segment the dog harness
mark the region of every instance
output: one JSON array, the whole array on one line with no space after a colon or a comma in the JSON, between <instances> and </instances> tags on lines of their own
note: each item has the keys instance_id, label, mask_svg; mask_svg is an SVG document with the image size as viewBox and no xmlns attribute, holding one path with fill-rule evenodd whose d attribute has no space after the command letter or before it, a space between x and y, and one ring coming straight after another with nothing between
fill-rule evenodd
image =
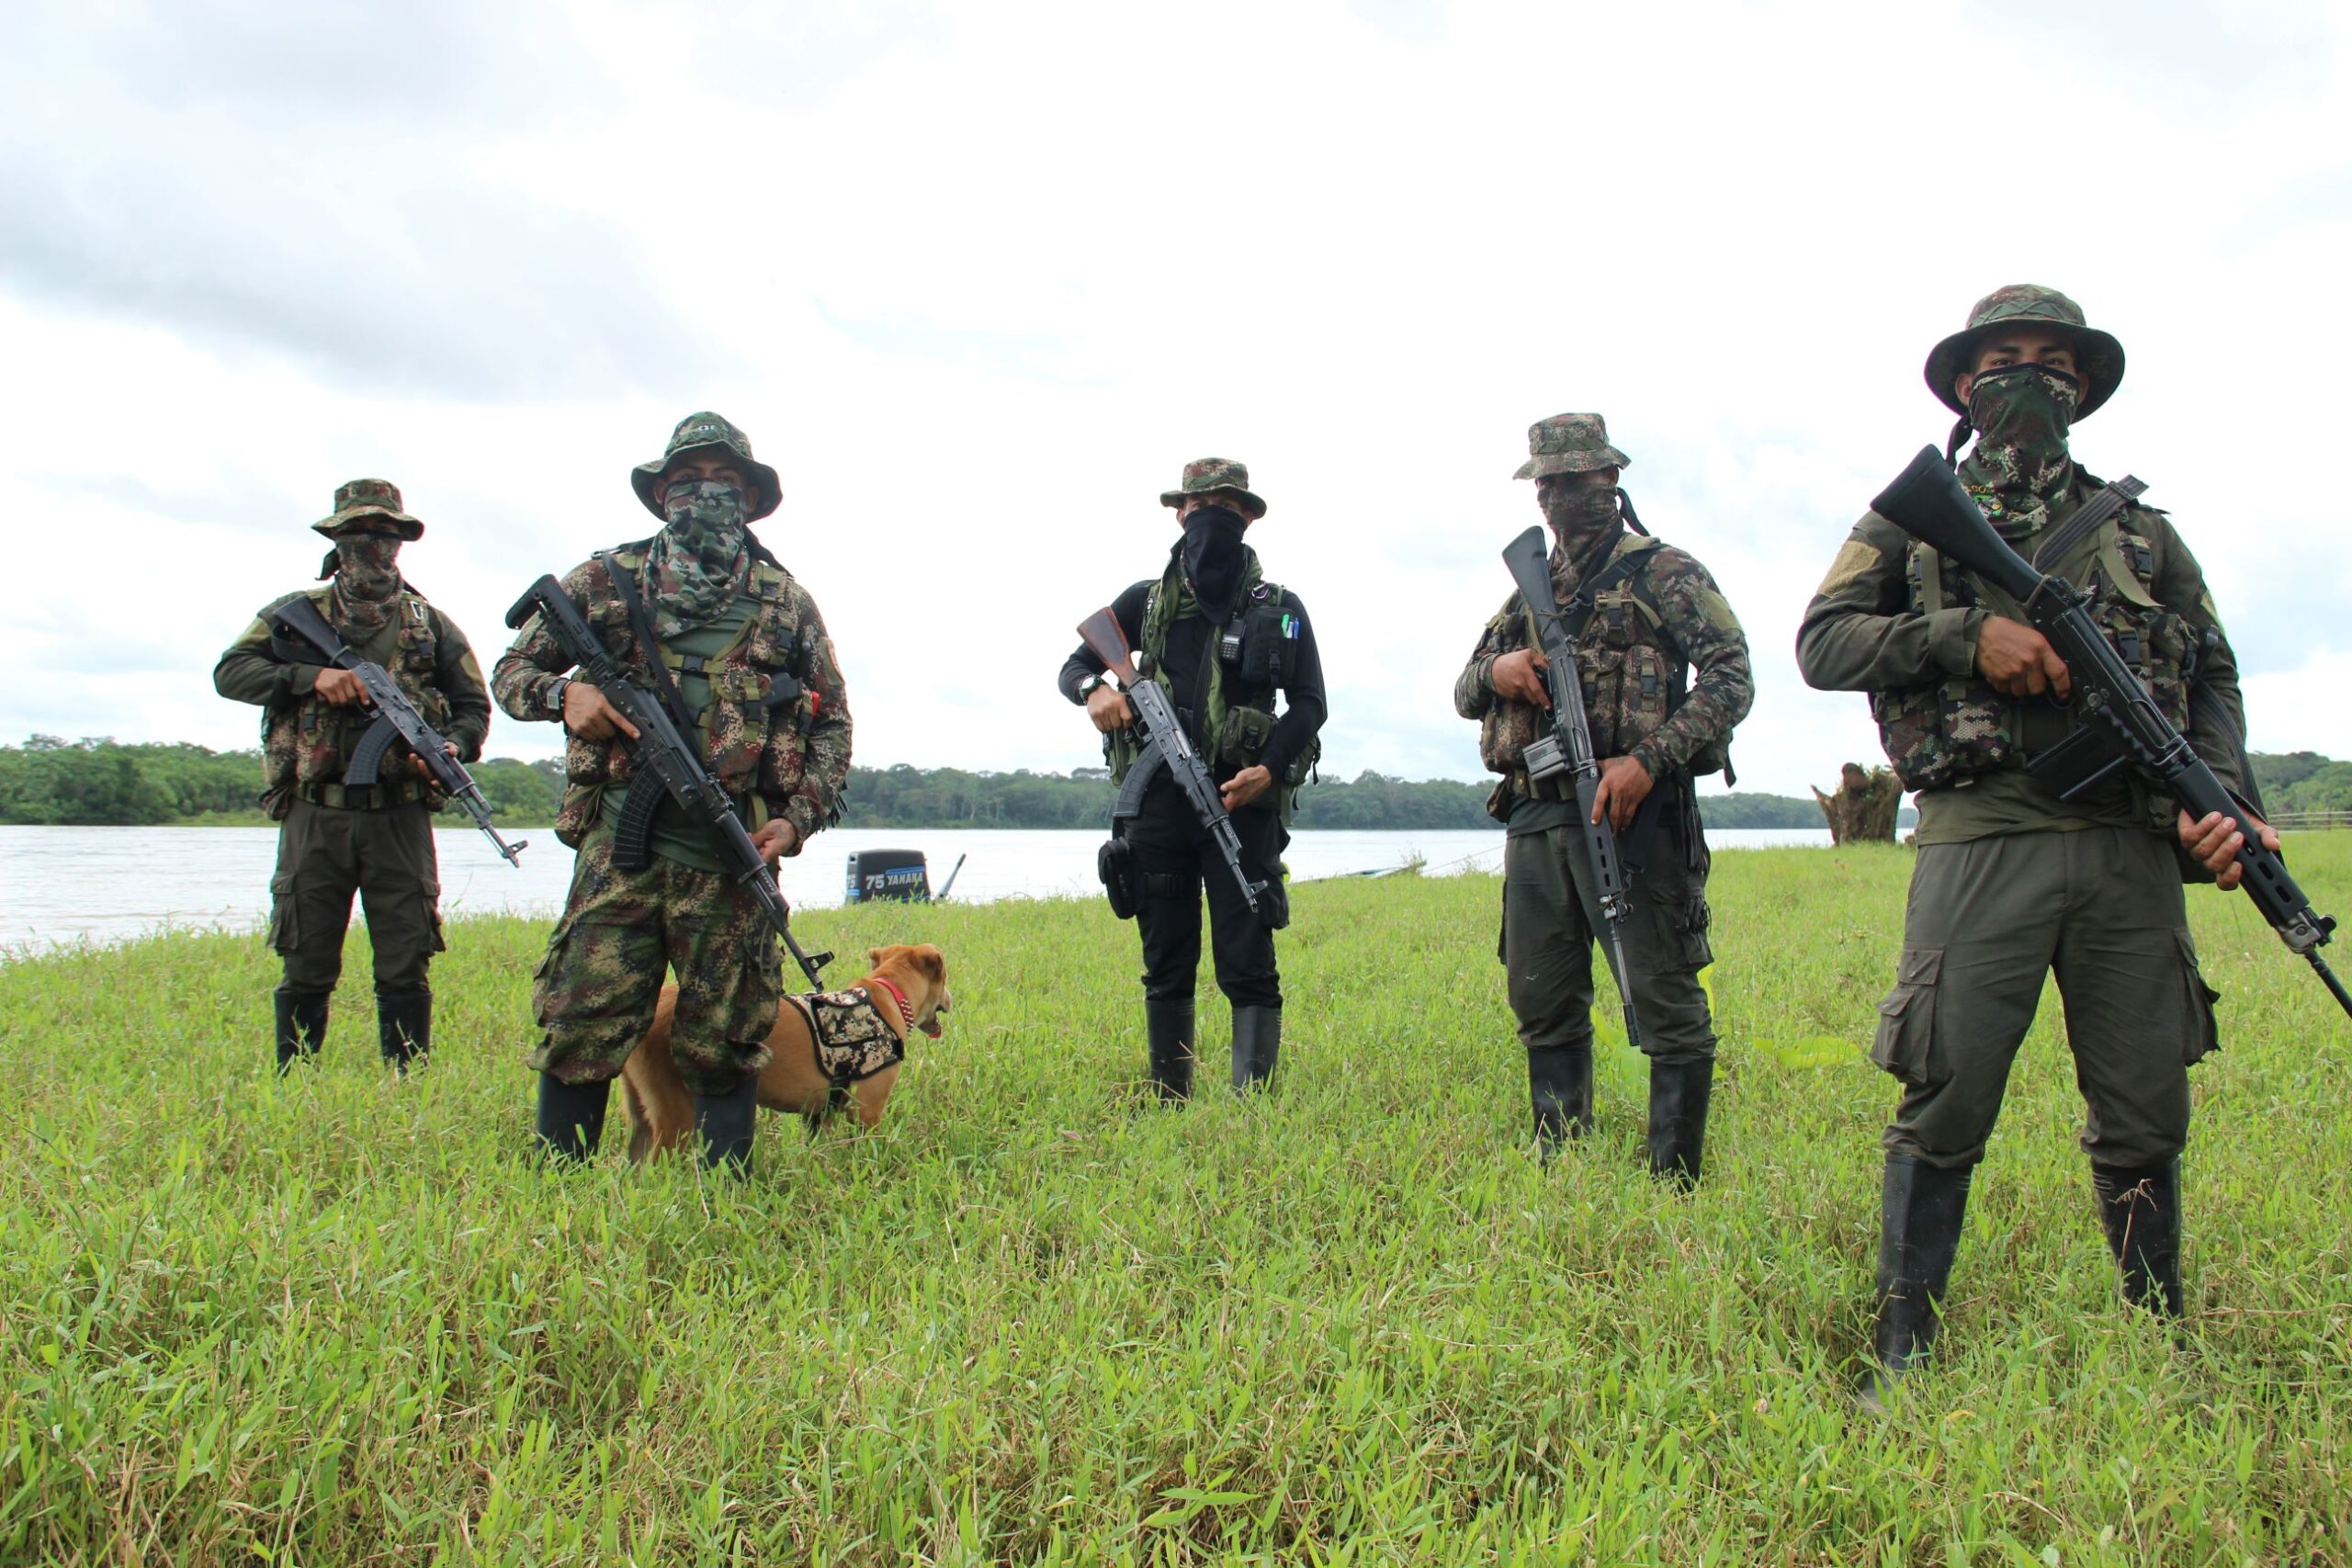
<instances>
[{"instance_id":1,"label":"dog harness","mask_svg":"<svg viewBox=\"0 0 2352 1568\"><path fill-rule=\"evenodd\" d=\"M795 995L786 998L803 1012L808 1021L817 1067L837 1090L872 1076L904 1059L904 1041L881 1014L866 987L888 990L908 1027L913 1026L912 1010L904 996L887 982L873 977L860 987L839 991Z\"/></svg>"}]
</instances>

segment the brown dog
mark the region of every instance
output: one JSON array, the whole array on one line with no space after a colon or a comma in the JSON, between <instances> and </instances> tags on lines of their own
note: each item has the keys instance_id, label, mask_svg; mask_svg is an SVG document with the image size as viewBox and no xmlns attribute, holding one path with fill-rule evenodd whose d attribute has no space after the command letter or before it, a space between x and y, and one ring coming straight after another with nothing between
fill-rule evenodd
<instances>
[{"instance_id":1,"label":"brown dog","mask_svg":"<svg viewBox=\"0 0 2352 1568\"><path fill-rule=\"evenodd\" d=\"M630 1128L629 1155L636 1161L684 1146L694 1131L693 1096L679 1077L670 1048L677 987L663 987L650 1031L625 1063L621 1079L623 1107ZM910 1027L936 1039L951 1003L944 957L936 945L893 945L869 950L870 974L842 989L865 991L876 1014L903 1050ZM833 1083L820 1066L808 1012L789 998L782 1002L765 1043L773 1057L759 1076L758 1104L821 1120L831 1110ZM850 1085L844 1092L863 1127L878 1122L899 1072L895 1062Z\"/></svg>"}]
</instances>

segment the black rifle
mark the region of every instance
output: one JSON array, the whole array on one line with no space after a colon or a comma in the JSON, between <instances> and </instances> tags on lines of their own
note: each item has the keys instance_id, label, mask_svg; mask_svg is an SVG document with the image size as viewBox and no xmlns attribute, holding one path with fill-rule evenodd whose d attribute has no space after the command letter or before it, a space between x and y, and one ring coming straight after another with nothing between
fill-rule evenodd
<instances>
[{"instance_id":1,"label":"black rifle","mask_svg":"<svg viewBox=\"0 0 2352 1568\"><path fill-rule=\"evenodd\" d=\"M773 872L736 815L728 791L708 771L694 740L682 732L656 694L631 682L555 577L543 575L508 612L506 625L517 630L537 615L580 672L639 732L631 746L637 760L639 786L631 788L616 830L615 863L639 866L645 864L655 810L665 797L677 803L687 818L710 834L729 874L757 898L766 917L812 986L822 988L821 967L834 956L830 951L811 955L801 950L789 927L789 909ZM662 787L657 791L640 787L648 775Z\"/></svg>"},{"instance_id":2,"label":"black rifle","mask_svg":"<svg viewBox=\"0 0 2352 1568\"><path fill-rule=\"evenodd\" d=\"M1572 773L1580 826L1606 931L1613 975L1620 991L1628 1043L1639 1049L1641 1043L1624 948L1624 929L1632 912L1628 879L1614 831L1606 813L1594 810L1600 776L1584 705L1576 649L1553 592L1545 528L1532 525L1510 543L1501 554L1532 619L1546 665L1545 675L1550 698L1550 732L1527 746L1521 760L1532 782Z\"/></svg>"},{"instance_id":3,"label":"black rifle","mask_svg":"<svg viewBox=\"0 0 2352 1568\"><path fill-rule=\"evenodd\" d=\"M1123 632L1113 612L1107 607L1086 619L1077 629L1083 642L1114 677L1134 707L1149 749L1154 747L1216 845L1253 914L1265 915L1260 905L1270 885L1251 880L1242 863L1240 844L1210 770L1193 744L1164 688L1136 672ZM1135 766L1148 769L1148 757Z\"/></svg>"},{"instance_id":4,"label":"black rifle","mask_svg":"<svg viewBox=\"0 0 2352 1568\"><path fill-rule=\"evenodd\" d=\"M2029 760L2029 771L2051 784L2064 800L2073 798L2121 768L2131 767L2199 820L2216 813L2232 819L2245 840L2236 856L2245 891L2290 950L2307 960L2349 1016L2352 998L2316 950L2330 941L2335 919L2317 914L2277 852L2265 847L2248 822L2252 808L2234 798L2185 738L2172 726L2088 615L2089 597L2058 576L2042 574L2002 540L1936 449L1928 446L1871 504L1878 514L2010 595L2068 667L2078 723L2066 739Z\"/></svg>"},{"instance_id":5,"label":"black rifle","mask_svg":"<svg viewBox=\"0 0 2352 1568\"><path fill-rule=\"evenodd\" d=\"M506 861L519 870L519 854L528 840L505 843L494 829L491 808L468 770L447 749L448 742L420 715L383 666L365 659L346 646L308 596L297 596L270 614L274 656L286 662L309 662L309 652L359 678L367 693L362 710L376 716L356 745L342 782L346 788L376 787L386 755L395 744L404 744L449 797L464 810Z\"/></svg>"}]
</instances>

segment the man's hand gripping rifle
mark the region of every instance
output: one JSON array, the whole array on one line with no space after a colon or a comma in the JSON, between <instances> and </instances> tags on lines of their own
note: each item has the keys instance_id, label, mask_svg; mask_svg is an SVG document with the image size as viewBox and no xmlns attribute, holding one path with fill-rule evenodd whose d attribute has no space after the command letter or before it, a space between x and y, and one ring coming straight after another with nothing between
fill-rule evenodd
<instances>
[{"instance_id":1,"label":"man's hand gripping rifle","mask_svg":"<svg viewBox=\"0 0 2352 1568\"><path fill-rule=\"evenodd\" d=\"M833 957L832 953L805 953L789 930L789 908L767 863L735 814L728 791L708 771L694 740L682 732L655 694L630 681L554 576L542 576L508 612L506 625L518 630L536 614L579 671L639 733L633 742L639 782L650 777L662 789L631 788L616 831L615 860L622 865L645 864L654 813L664 797L675 802L689 819L709 834L729 875L752 893L811 985L822 988L821 967Z\"/></svg>"},{"instance_id":2,"label":"man's hand gripping rifle","mask_svg":"<svg viewBox=\"0 0 2352 1568\"><path fill-rule=\"evenodd\" d=\"M2087 613L2088 596L2057 576L2042 574L2002 540L1935 448L1928 446L1871 504L1876 513L2009 594L2064 660L2072 681L2078 727L2066 739L2030 759L2028 768L2069 799L2121 768L2131 767L2199 821L2215 813L2232 819L2245 840L2235 857L2247 894L2290 950L2307 960L2348 1015L2352 998L2316 950L2329 942L2336 920L2316 913L2276 852L2263 846L2249 807L2235 799L2182 735L2171 725Z\"/></svg>"},{"instance_id":3,"label":"man's hand gripping rifle","mask_svg":"<svg viewBox=\"0 0 2352 1568\"><path fill-rule=\"evenodd\" d=\"M1148 745L1155 747L1204 826L1209 830L1254 915L1265 916L1260 902L1269 885L1250 879L1242 863L1240 844L1211 772L1192 743L1163 686L1136 673L1124 633L1112 611L1108 607L1091 616L1077 628L1083 642L1116 681L1137 715Z\"/></svg>"},{"instance_id":4,"label":"man's hand gripping rifle","mask_svg":"<svg viewBox=\"0 0 2352 1568\"><path fill-rule=\"evenodd\" d=\"M345 644L309 598L297 596L271 614L274 654L283 661L308 663L313 656L358 678L367 693L363 710L376 716L357 745L342 782L347 789L377 786L385 758L394 744L403 744L434 781L466 813L508 863L519 869L519 854L528 840L507 844L495 829L490 807L470 773L449 750L447 739L427 723L381 665L364 659Z\"/></svg>"},{"instance_id":5,"label":"man's hand gripping rifle","mask_svg":"<svg viewBox=\"0 0 2352 1568\"><path fill-rule=\"evenodd\" d=\"M1522 760L1532 781L1573 774L1580 826L1602 916L1613 973L1620 993L1628 1043L1639 1049L1641 1037L1631 992L1623 935L1631 912L1630 891L1616 837L1606 812L1595 810L1600 773L1590 738L1576 651L1553 592L1545 529L1533 525L1513 540L1502 556L1531 616L1545 662L1551 732L1527 746Z\"/></svg>"}]
</instances>

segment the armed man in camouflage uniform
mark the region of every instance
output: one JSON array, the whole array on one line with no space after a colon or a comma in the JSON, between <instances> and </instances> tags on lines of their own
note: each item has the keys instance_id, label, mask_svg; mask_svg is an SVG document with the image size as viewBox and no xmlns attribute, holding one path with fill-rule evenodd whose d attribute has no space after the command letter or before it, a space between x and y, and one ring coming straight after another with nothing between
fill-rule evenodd
<instances>
[{"instance_id":1,"label":"armed man in camouflage uniform","mask_svg":"<svg viewBox=\"0 0 2352 1568\"><path fill-rule=\"evenodd\" d=\"M1618 833L1634 899L1625 942L1626 984L1651 1068L1647 1150L1652 1172L1688 1186L1700 1173L1717 1043L1699 971L1713 961L1705 889L1710 863L1691 778L1727 768L1730 733L1752 705L1754 686L1743 630L1712 578L1694 558L1644 533L1617 479L1630 459L1610 443L1600 414L1570 412L1530 427L1530 457L1514 477L1536 480L1536 498L1555 541L1550 558L1554 591L1574 636L1601 789L1596 803ZM1501 956L1528 1065L1535 1131L1545 1154L1593 1126L1592 947L1602 920L1570 778L1531 780L1521 760L1526 746L1550 729L1544 661L1516 592L1487 626L1453 689L1457 713L1480 722L1481 760L1501 776L1488 807L1507 827Z\"/></svg>"},{"instance_id":2,"label":"armed man in camouflage uniform","mask_svg":"<svg viewBox=\"0 0 2352 1568\"><path fill-rule=\"evenodd\" d=\"M268 616L293 599L307 595L352 650L381 666L464 762L478 759L489 726L490 704L478 664L461 630L403 579L396 563L401 546L424 531L390 482L366 478L338 488L333 514L311 526L334 542L316 587L271 601L218 660L213 680L220 695L263 707L265 809L281 824L272 892L270 942L283 960L283 979L276 993L276 1050L279 1071L322 1047L355 891L363 900L372 953L380 1054L401 1069L430 1049L432 1002L427 976L431 955L443 949L437 906L439 883L430 818L445 798L414 758L373 787L346 789L341 780L370 720L363 715L364 687L356 674L315 663L316 652L274 649Z\"/></svg>"},{"instance_id":3,"label":"armed man in camouflage uniform","mask_svg":"<svg viewBox=\"0 0 2352 1568\"><path fill-rule=\"evenodd\" d=\"M534 1009L545 1035L530 1064L540 1072L537 1134L557 1155L583 1159L597 1148L612 1079L651 1024L667 965L680 984L672 1045L681 1077L693 1092L706 1163L748 1171L755 1131L757 1075L781 994L777 940L756 900L725 874L711 841L666 800L654 819L649 864L616 864L614 831L631 787L660 788L649 774L639 779L627 723L594 687L566 676L571 663L536 615L496 664L492 685L499 704L515 718L560 719L569 734L558 837L578 851L570 896L534 983ZM838 817L850 761L852 727L840 671L815 602L748 529L781 502L775 470L753 459L748 437L719 415L699 412L678 424L662 457L632 471L639 500L665 525L654 536L600 553L565 577L562 586L639 685L658 686L614 571L625 573L648 618L655 648L703 741L705 762L738 801L738 814L768 860L794 853Z\"/></svg>"},{"instance_id":4,"label":"armed man in camouflage uniform","mask_svg":"<svg viewBox=\"0 0 2352 1568\"><path fill-rule=\"evenodd\" d=\"M1892 765L1918 799L1917 851L1896 983L1881 1005L1872 1058L1905 1086L1885 1145L1874 1349L1881 1369L1864 1386L1869 1401L1928 1348L1959 1239L1971 1176L1995 1124L2012 1062L2054 968L2087 1116L2083 1134L2099 1213L2130 1299L2167 1315L2180 1312L2178 1162L2190 1121L2187 1068L2216 1045L2212 1004L2186 922L2184 867L2234 886L2240 836L2223 817L2196 822L2120 774L2066 802L2023 765L2070 732L2067 669L2008 597L1871 513L1854 525L1804 618L1796 652L1812 686L1868 692ZM2227 785L2251 798L2235 660L2197 561L2162 512L2132 503L2069 546L2052 536L2104 486L2071 457L2069 429L2112 396L2125 368L2122 346L2056 290L2013 285L1986 297L1926 361L1928 389L1960 416L1949 452L1976 434L1957 472L1999 533L2042 570L2090 587L2093 615L2166 715Z\"/></svg>"},{"instance_id":5,"label":"armed man in camouflage uniform","mask_svg":"<svg viewBox=\"0 0 2352 1568\"><path fill-rule=\"evenodd\" d=\"M1265 576L1243 534L1267 510L1240 462L1209 457L1186 464L1177 489L1160 494L1182 529L1159 576L1132 583L1110 605L1142 673L1162 683L1218 786L1250 879L1268 883L1254 914L1197 813L1164 767L1145 779L1133 818L1117 824L1121 874L1142 939L1148 1066L1162 1100L1183 1100L1192 1091L1203 886L1208 904L1214 976L1232 1007L1231 1088L1238 1092L1271 1084L1279 1057L1283 1008L1272 932L1288 922L1281 862L1295 793L1319 755L1318 733L1329 711L1315 636L1302 600ZM1082 643L1059 671L1058 688L1102 733L1114 778L1125 784L1137 760L1132 707L1116 687L1103 682L1104 662Z\"/></svg>"}]
</instances>

